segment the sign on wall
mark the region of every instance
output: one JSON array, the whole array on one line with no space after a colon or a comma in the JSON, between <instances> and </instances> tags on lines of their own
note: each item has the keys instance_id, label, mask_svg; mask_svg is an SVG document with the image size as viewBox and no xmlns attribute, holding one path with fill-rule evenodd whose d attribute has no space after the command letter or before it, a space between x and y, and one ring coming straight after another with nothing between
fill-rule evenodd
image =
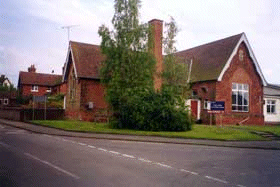
<instances>
[{"instance_id":1,"label":"sign on wall","mask_svg":"<svg viewBox=\"0 0 280 187\"><path fill-rule=\"evenodd\" d=\"M210 102L210 112L212 111L215 112L213 111L219 112L223 112L225 109L225 102L223 101L212 101L214 102Z\"/></svg>"}]
</instances>

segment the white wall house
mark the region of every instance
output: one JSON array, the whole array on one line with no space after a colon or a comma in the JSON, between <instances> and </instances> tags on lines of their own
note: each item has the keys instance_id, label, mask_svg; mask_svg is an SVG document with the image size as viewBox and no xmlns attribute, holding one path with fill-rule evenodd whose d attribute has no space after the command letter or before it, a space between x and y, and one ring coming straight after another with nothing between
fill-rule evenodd
<instances>
[{"instance_id":1,"label":"white wall house","mask_svg":"<svg viewBox=\"0 0 280 187\"><path fill-rule=\"evenodd\" d=\"M280 124L280 85L276 85L268 84L268 85L264 87L264 102L265 100L264 109L264 117L265 123L278 124Z\"/></svg>"}]
</instances>

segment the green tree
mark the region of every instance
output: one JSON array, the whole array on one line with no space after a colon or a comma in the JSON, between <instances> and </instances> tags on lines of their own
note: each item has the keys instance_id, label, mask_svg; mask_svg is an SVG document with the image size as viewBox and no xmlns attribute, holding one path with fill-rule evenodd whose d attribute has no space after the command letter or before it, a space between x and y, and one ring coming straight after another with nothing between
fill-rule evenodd
<instances>
[{"instance_id":1,"label":"green tree","mask_svg":"<svg viewBox=\"0 0 280 187\"><path fill-rule=\"evenodd\" d=\"M175 54L177 51L175 45L176 41L175 39L177 35L178 31L178 28L176 22L173 17L170 17L170 22L166 23L165 22L166 30L165 35L166 35L163 41L164 47L164 51L166 55L164 59L164 70L163 74L164 84L164 89L168 89L173 92L176 96L179 96L186 99L189 89L190 91L190 86L188 78L189 78L189 69L191 60L189 59L180 58L175 56Z\"/></svg>"},{"instance_id":2,"label":"green tree","mask_svg":"<svg viewBox=\"0 0 280 187\"><path fill-rule=\"evenodd\" d=\"M114 28L111 32L104 24L99 29L99 34L102 38L101 49L106 58L103 64L101 71L102 78L107 90L107 99L111 107L114 114L111 123L114 127L121 128L126 128L159 131L167 130L174 131L179 131L190 130L191 124L188 119L187 111L184 106L178 103L178 99L168 89L158 92L154 90L153 80L155 71L155 57L149 52L148 48L152 46L147 37L152 36L150 28L147 24L139 24L139 16L140 0L115 0L115 13L113 17L112 22ZM170 54L173 53L171 49Z\"/></svg>"},{"instance_id":3,"label":"green tree","mask_svg":"<svg viewBox=\"0 0 280 187\"><path fill-rule=\"evenodd\" d=\"M104 24L99 29L99 34L102 38L101 49L106 58L106 59L101 70L101 74L104 82L107 88L107 98L113 109L113 111L119 111L122 104L127 102L130 97L140 92L144 92L153 89L153 76L155 61L148 52L148 35L149 29L147 24L139 24L139 16L140 0L115 0L115 13L113 17L112 22L114 28L111 32Z\"/></svg>"}]
</instances>

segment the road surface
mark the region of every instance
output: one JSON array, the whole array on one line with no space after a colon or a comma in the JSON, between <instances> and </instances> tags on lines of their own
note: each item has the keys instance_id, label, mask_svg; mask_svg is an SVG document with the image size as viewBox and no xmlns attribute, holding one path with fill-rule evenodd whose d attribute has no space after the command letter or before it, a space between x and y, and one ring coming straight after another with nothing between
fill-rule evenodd
<instances>
[{"instance_id":1,"label":"road surface","mask_svg":"<svg viewBox=\"0 0 280 187\"><path fill-rule=\"evenodd\" d=\"M63 137L37 134L7 126L0 124L0 186L95 186L204 186L233 186L237 187L250 186L280 186L280 151L276 150L264 150L199 146L191 145L183 145L107 140Z\"/></svg>"}]
</instances>

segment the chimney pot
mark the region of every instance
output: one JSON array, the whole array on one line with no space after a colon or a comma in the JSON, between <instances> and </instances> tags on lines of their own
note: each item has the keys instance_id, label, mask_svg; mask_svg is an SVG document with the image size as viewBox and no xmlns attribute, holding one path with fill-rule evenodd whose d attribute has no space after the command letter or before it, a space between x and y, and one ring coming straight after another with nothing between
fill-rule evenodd
<instances>
[{"instance_id":1,"label":"chimney pot","mask_svg":"<svg viewBox=\"0 0 280 187\"><path fill-rule=\"evenodd\" d=\"M35 65L31 65L28 69L28 72L32 72L35 73L36 71Z\"/></svg>"}]
</instances>

